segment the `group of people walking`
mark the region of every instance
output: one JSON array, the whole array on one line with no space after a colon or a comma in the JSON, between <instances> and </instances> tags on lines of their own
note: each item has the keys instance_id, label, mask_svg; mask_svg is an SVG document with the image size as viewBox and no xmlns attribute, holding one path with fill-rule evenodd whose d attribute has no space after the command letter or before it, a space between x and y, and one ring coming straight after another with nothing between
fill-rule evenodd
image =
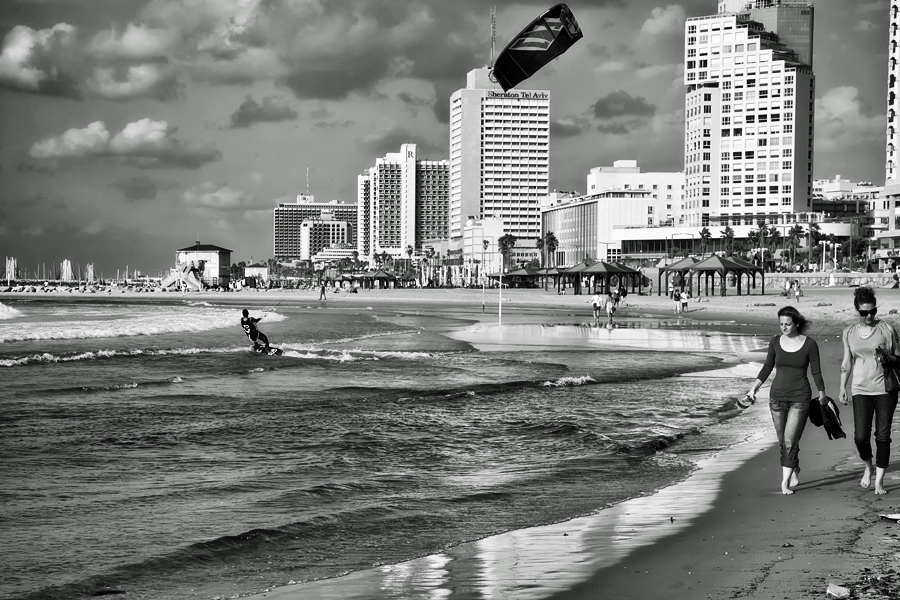
<instances>
[{"instance_id":1,"label":"group of people walking","mask_svg":"<svg viewBox=\"0 0 900 600\"><path fill-rule=\"evenodd\" d=\"M627 293L624 289L614 288L610 288L605 296L598 291L587 301L592 305L594 322L599 324L602 319L602 313L605 312L607 316L607 326L613 325L613 316Z\"/></svg>"},{"instance_id":2,"label":"group of people walking","mask_svg":"<svg viewBox=\"0 0 900 600\"><path fill-rule=\"evenodd\" d=\"M839 402L846 405L852 401L854 424L854 441L860 458L865 465L860 485L867 489L874 485L875 494L885 494L884 478L889 462L891 425L898 400L896 378L892 370L900 367L900 342L893 326L877 318L877 305L874 289L861 287L854 290L854 305L859 315L858 322L843 329L843 355L841 365ZM754 400L757 392L775 368L776 374L769 391L769 407L779 443L782 472L781 490L783 494L793 494L792 488L799 484L799 442L808 418L812 401L818 401L824 408L829 402L822 374L818 343L805 333L809 323L794 306L786 306L777 311L781 333L770 340L766 361L747 394ZM807 374L809 370L817 390L817 398L813 399ZM875 453L870 442L874 423Z\"/></svg>"}]
</instances>

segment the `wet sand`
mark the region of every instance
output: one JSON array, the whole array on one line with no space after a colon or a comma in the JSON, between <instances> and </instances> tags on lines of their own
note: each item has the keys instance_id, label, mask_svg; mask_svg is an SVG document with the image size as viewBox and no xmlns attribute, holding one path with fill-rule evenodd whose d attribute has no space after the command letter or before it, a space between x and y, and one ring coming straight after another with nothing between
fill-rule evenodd
<instances>
[{"instance_id":1,"label":"wet sand","mask_svg":"<svg viewBox=\"0 0 900 600\"><path fill-rule=\"evenodd\" d=\"M900 476L893 466L884 481L888 494L880 497L858 485L862 467L853 444L852 410L841 407L847 439L829 440L823 429L808 425L801 442L801 483L792 496L781 495L778 453L766 404L760 401L731 423L761 433L705 462L685 481L581 518L554 525L509 532L398 565L382 566L335 579L276 588L253 597L281 600L375 598L556 598L561 600L679 598L823 598L829 582L849 588L857 598L900 598L900 524L880 519L878 513L900 513ZM243 305L260 310L283 303L331 310L369 308L415 314L434 314L471 321L462 331L445 332L478 345L581 347L597 343L665 349L733 353L748 362L761 361L765 355L741 343L728 342L736 334L775 335L776 310L790 301L775 294L714 298L706 302L691 302L685 316L672 316L672 303L662 297L629 295L616 317L622 326L609 330L590 326L589 296L560 296L538 290L503 290L502 325L498 324L497 289L486 293L483 313L481 290L365 290L358 294L328 294L328 301L318 302L318 292L243 292L231 294L188 294L185 300ZM842 327L855 321L851 288L807 288L798 307L813 323L809 333L820 343L827 393L837 398ZM900 290L878 289L879 311L884 320L900 326ZM144 294L139 297L180 301L180 294ZM738 367L750 386L756 366ZM24 294L3 294L0 301L23 298ZM658 323L663 316L663 331L640 323ZM122 300L134 300L135 294L121 294Z\"/></svg>"}]
</instances>

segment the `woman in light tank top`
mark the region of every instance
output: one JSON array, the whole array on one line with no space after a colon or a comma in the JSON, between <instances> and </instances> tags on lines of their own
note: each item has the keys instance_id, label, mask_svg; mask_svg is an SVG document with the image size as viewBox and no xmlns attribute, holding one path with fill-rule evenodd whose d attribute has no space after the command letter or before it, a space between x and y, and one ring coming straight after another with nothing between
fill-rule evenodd
<instances>
[{"instance_id":1,"label":"woman in light tank top","mask_svg":"<svg viewBox=\"0 0 900 600\"><path fill-rule=\"evenodd\" d=\"M852 371L851 389L854 419L854 439L859 455L865 466L860 485L867 489L871 486L873 471L875 478L875 494L887 494L882 482L889 463L891 425L898 400L896 393L885 392L884 368L876 348L884 349L887 360L892 364L897 364L900 347L895 329L889 324L876 318L877 310L874 290L868 287L859 287L854 292L854 305L860 316L859 322L846 328L843 332L843 358L841 366L841 387L839 401L844 404L848 403L847 383ZM875 427L875 463L873 468L873 454L871 442L873 419Z\"/></svg>"}]
</instances>

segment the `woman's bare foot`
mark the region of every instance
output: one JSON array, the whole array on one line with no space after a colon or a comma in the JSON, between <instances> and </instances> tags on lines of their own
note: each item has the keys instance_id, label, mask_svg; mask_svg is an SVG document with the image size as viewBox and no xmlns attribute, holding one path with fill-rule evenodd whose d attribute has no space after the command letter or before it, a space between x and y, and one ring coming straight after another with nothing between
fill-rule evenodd
<instances>
[{"instance_id":1,"label":"woman's bare foot","mask_svg":"<svg viewBox=\"0 0 900 600\"><path fill-rule=\"evenodd\" d=\"M871 478L872 476L871 467L867 465L864 470L864 472L860 482L860 486L865 489L869 488L871 484Z\"/></svg>"},{"instance_id":2,"label":"woman's bare foot","mask_svg":"<svg viewBox=\"0 0 900 600\"><path fill-rule=\"evenodd\" d=\"M783 474L781 485L783 495L790 495L794 493L790 488L790 483L794 475L795 469L788 467L782 467L782 476Z\"/></svg>"},{"instance_id":3,"label":"woman's bare foot","mask_svg":"<svg viewBox=\"0 0 900 600\"><path fill-rule=\"evenodd\" d=\"M886 469L880 468L876 468L875 485L875 493L878 495L888 494L883 485L883 481Z\"/></svg>"},{"instance_id":4,"label":"woman's bare foot","mask_svg":"<svg viewBox=\"0 0 900 600\"><path fill-rule=\"evenodd\" d=\"M790 481L790 487L795 487L799 485L799 479L798 475L800 471L800 467L796 467L798 468L795 468L791 476Z\"/></svg>"}]
</instances>

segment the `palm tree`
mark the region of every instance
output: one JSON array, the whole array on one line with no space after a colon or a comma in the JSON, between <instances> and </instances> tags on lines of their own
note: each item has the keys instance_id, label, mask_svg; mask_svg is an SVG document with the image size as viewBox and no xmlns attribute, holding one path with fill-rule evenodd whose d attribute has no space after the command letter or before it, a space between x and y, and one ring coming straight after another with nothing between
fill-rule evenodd
<instances>
[{"instance_id":1,"label":"palm tree","mask_svg":"<svg viewBox=\"0 0 900 600\"><path fill-rule=\"evenodd\" d=\"M544 237L544 244L547 250L548 256L549 257L554 259L549 261L548 262L555 266L555 253L559 245L559 241L555 235L553 231L548 231Z\"/></svg>"},{"instance_id":2,"label":"palm tree","mask_svg":"<svg viewBox=\"0 0 900 600\"><path fill-rule=\"evenodd\" d=\"M774 253L778 246L779 242L782 238L781 232L776 228L771 229L767 244L771 254L774 259Z\"/></svg>"},{"instance_id":3,"label":"palm tree","mask_svg":"<svg viewBox=\"0 0 900 600\"><path fill-rule=\"evenodd\" d=\"M414 249L412 245L408 245L406 249L406 251L408 258L407 271L411 270L411 257L414 251Z\"/></svg>"},{"instance_id":4,"label":"palm tree","mask_svg":"<svg viewBox=\"0 0 900 600\"><path fill-rule=\"evenodd\" d=\"M359 266L359 252L355 250L354 250L352 254L352 257L354 270L358 270Z\"/></svg>"},{"instance_id":5,"label":"palm tree","mask_svg":"<svg viewBox=\"0 0 900 600\"><path fill-rule=\"evenodd\" d=\"M536 241L536 247L540 253L540 267L543 268L544 266L544 245L545 245L543 237L538 237Z\"/></svg>"},{"instance_id":6,"label":"palm tree","mask_svg":"<svg viewBox=\"0 0 900 600\"><path fill-rule=\"evenodd\" d=\"M498 247L500 252L503 257L503 268L505 271L508 267L508 256L513 247L515 247L517 241L517 237L511 234L505 234L498 239Z\"/></svg>"},{"instance_id":7,"label":"palm tree","mask_svg":"<svg viewBox=\"0 0 900 600\"><path fill-rule=\"evenodd\" d=\"M792 264L796 264L796 250L805 233L804 229L800 224L795 224L792 228L788 230L788 243L792 253Z\"/></svg>"},{"instance_id":8,"label":"palm tree","mask_svg":"<svg viewBox=\"0 0 900 600\"><path fill-rule=\"evenodd\" d=\"M725 241L725 248L726 256L731 257L733 254L734 246L734 242L735 232L730 226L726 226L724 230L720 233Z\"/></svg>"},{"instance_id":9,"label":"palm tree","mask_svg":"<svg viewBox=\"0 0 900 600\"><path fill-rule=\"evenodd\" d=\"M701 252L701 256L706 254L705 253L712 235L707 227L703 227L699 232Z\"/></svg>"}]
</instances>

